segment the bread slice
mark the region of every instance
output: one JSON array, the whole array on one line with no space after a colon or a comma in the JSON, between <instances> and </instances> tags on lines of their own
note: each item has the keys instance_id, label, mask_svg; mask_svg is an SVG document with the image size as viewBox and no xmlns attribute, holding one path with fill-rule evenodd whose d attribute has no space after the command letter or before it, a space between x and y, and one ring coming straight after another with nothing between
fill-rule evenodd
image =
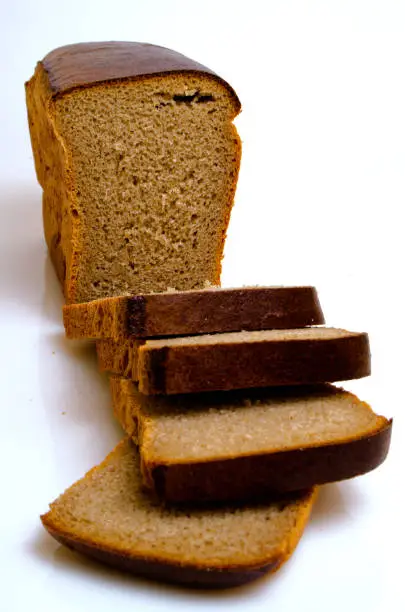
<instances>
[{"instance_id":1,"label":"bread slice","mask_svg":"<svg viewBox=\"0 0 405 612\"><path fill-rule=\"evenodd\" d=\"M132 381L112 376L111 387L115 415L124 429L139 445L142 475L145 485L171 503L244 500L258 498L271 494L308 488L315 485L354 477L374 469L384 461L390 445L391 422L373 412L369 406L350 393L331 386L255 390L169 397L149 397L140 393Z\"/></svg>"},{"instance_id":2,"label":"bread slice","mask_svg":"<svg viewBox=\"0 0 405 612\"><path fill-rule=\"evenodd\" d=\"M113 341L105 340L96 342L100 369L139 381L140 392L148 394L175 394L244 388L332 382L360 378L370 374L370 352L367 334L351 332L341 329L321 327L300 329L241 332L147 340L142 342L134 339Z\"/></svg>"},{"instance_id":3,"label":"bread slice","mask_svg":"<svg viewBox=\"0 0 405 612\"><path fill-rule=\"evenodd\" d=\"M207 68L174 51L153 45L127 42L98 42L65 46L51 52L38 64L34 76L25 84L30 132L38 180L43 189L44 231L51 256L68 303L83 302L109 296L167 290L168 286L178 289L203 288L206 282L218 285L224 242L239 171L241 145L233 120L240 110L240 102L230 85Z\"/></svg>"},{"instance_id":4,"label":"bread slice","mask_svg":"<svg viewBox=\"0 0 405 612\"><path fill-rule=\"evenodd\" d=\"M274 328L298 328L306 326L324 324L324 319L315 287L250 287L227 289L212 287L206 289L181 292L174 291L133 296L124 296L102 299L82 304L68 305L63 308L64 325L67 337L73 339L118 339L134 336L138 338L183 335L246 330L256 330Z\"/></svg>"},{"instance_id":5,"label":"bread slice","mask_svg":"<svg viewBox=\"0 0 405 612\"><path fill-rule=\"evenodd\" d=\"M185 583L208 587L230 587L250 581L268 571L276 570L292 553L299 540L309 516L315 495L314 489L255 506L235 507L217 507L197 509L176 509L162 506L142 489L138 452L127 438L98 466L93 469L51 504L49 512L40 518L50 534L60 542L80 552L121 569L149 577L172 582Z\"/></svg>"}]
</instances>

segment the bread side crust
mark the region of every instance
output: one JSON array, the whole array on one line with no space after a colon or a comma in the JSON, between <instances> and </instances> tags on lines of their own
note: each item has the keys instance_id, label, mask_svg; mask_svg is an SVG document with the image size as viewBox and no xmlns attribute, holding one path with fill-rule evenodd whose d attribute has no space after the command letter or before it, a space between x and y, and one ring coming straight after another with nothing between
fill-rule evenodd
<instances>
[{"instance_id":1,"label":"bread side crust","mask_svg":"<svg viewBox=\"0 0 405 612\"><path fill-rule=\"evenodd\" d=\"M125 296L120 296L91 301L86 303L65 305L63 308L63 321L65 329L65 334L68 339L91 339L98 340L123 338L125 333L129 298Z\"/></svg>"},{"instance_id":2,"label":"bread side crust","mask_svg":"<svg viewBox=\"0 0 405 612\"><path fill-rule=\"evenodd\" d=\"M149 395L162 394L175 394L257 387L333 382L361 378L369 375L371 371L370 351L367 333L358 333L338 338L304 339L264 342L245 342L229 344L193 345L183 346L151 347L146 343L140 347L138 355L138 372L139 388L141 392Z\"/></svg>"},{"instance_id":3,"label":"bread side crust","mask_svg":"<svg viewBox=\"0 0 405 612\"><path fill-rule=\"evenodd\" d=\"M187 585L202 588L220 589L236 587L248 583L265 575L277 571L290 557L298 544L308 520L311 508L308 508L308 514L303 507L303 512L296 524L296 528L284 546L268 561L253 567L209 567L187 566L174 563L169 558L167 561L147 559L105 547L98 543L86 541L60 529L59 525L53 525L51 520L45 515L41 517L42 523L50 535L60 543L71 549L117 569L151 579L171 583Z\"/></svg>"},{"instance_id":4,"label":"bread side crust","mask_svg":"<svg viewBox=\"0 0 405 612\"><path fill-rule=\"evenodd\" d=\"M128 299L127 334L142 337L153 337L200 334L247 330L295 328L323 324L324 318L314 287L253 287L244 288L209 290L135 296Z\"/></svg>"},{"instance_id":5,"label":"bread side crust","mask_svg":"<svg viewBox=\"0 0 405 612\"><path fill-rule=\"evenodd\" d=\"M96 345L97 357L99 369L102 372L117 373L124 377L134 380L138 380L138 358L139 348L143 341L135 338L127 339L123 342L107 340L97 340Z\"/></svg>"},{"instance_id":6,"label":"bread side crust","mask_svg":"<svg viewBox=\"0 0 405 612\"><path fill-rule=\"evenodd\" d=\"M66 336L71 339L123 339L129 336L141 338L212 333L233 331L267 329L297 328L325 323L315 288L311 287L251 287L247 288L194 290L190 291L106 298L86 303L64 306L63 313Z\"/></svg>"},{"instance_id":7,"label":"bread side crust","mask_svg":"<svg viewBox=\"0 0 405 612\"><path fill-rule=\"evenodd\" d=\"M74 214L78 209L77 199L74 194L71 158L62 138L57 129L55 118L55 105L48 77L41 63L39 63L32 78L26 84L26 96L30 134L37 178L43 189L43 219L45 239L48 247L51 259L62 287L65 299L69 299L71 278L75 276L77 270L80 246L79 238L80 234L80 215Z\"/></svg>"}]
</instances>

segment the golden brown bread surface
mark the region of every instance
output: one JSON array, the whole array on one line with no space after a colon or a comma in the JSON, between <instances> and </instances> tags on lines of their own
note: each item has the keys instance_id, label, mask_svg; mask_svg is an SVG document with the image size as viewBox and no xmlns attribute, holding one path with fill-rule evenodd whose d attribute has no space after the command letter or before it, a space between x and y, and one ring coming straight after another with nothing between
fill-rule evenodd
<instances>
[{"instance_id":1,"label":"golden brown bread surface","mask_svg":"<svg viewBox=\"0 0 405 612\"><path fill-rule=\"evenodd\" d=\"M41 517L45 527L54 538L70 547L109 564L138 574L170 581L208 587L234 586L253 579L268 571L277 569L292 553L300 538L310 513L314 499L314 490L294 494L256 505L236 507L218 507L195 509L177 509L163 506L142 490L138 454L133 444L127 439L120 443L100 465L95 467L51 504L49 512Z\"/></svg>"},{"instance_id":2,"label":"golden brown bread surface","mask_svg":"<svg viewBox=\"0 0 405 612\"><path fill-rule=\"evenodd\" d=\"M296 328L324 323L324 318L315 287L248 287L224 289L212 287L206 289L181 292L169 292L132 296L122 296L97 300L88 303L68 305L63 308L64 325L67 337L73 339L87 338L92 339L118 339L133 336L140 338L247 330L256 330L274 328Z\"/></svg>"},{"instance_id":3,"label":"golden brown bread surface","mask_svg":"<svg viewBox=\"0 0 405 612\"><path fill-rule=\"evenodd\" d=\"M179 337L138 341L133 339L121 340L103 340L97 342L99 365L101 370L138 380L140 392L152 395L189 393L259 387L333 382L359 378L370 374L370 352L367 334L326 327L308 327L302 329L268 330Z\"/></svg>"},{"instance_id":4,"label":"golden brown bread surface","mask_svg":"<svg viewBox=\"0 0 405 612\"><path fill-rule=\"evenodd\" d=\"M369 406L354 395L329 385L263 389L193 395L151 397L140 393L132 381L112 376L110 380L115 415L124 429L139 445L141 469L145 485L173 503L242 500L259 498L276 492L296 490L360 475L377 467L386 457L390 445L391 423L387 419L374 413Z\"/></svg>"},{"instance_id":5,"label":"golden brown bread surface","mask_svg":"<svg viewBox=\"0 0 405 612\"><path fill-rule=\"evenodd\" d=\"M238 176L241 146L233 121L240 110L240 102L230 86L210 70L176 52L156 46L137 43L89 43L63 47L50 53L38 64L34 75L26 85L28 116L37 177L43 189L44 231L49 250L68 303L83 302L106 296L165 290L169 286L179 289L203 288L207 281L218 285L224 241Z\"/></svg>"},{"instance_id":6,"label":"golden brown bread surface","mask_svg":"<svg viewBox=\"0 0 405 612\"><path fill-rule=\"evenodd\" d=\"M118 373L122 376L134 380L138 380L138 358L139 346L143 342L134 338L129 338L124 341L98 340L96 345L98 365L101 372Z\"/></svg>"}]
</instances>

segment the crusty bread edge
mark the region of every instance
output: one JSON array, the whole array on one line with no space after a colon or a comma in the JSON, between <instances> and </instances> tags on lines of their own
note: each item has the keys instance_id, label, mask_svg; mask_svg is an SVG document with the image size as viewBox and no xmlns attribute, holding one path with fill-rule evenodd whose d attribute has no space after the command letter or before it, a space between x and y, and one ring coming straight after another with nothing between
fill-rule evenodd
<instances>
[{"instance_id":1,"label":"crusty bread edge","mask_svg":"<svg viewBox=\"0 0 405 612\"><path fill-rule=\"evenodd\" d=\"M66 337L70 339L125 339L129 337L146 338L229 332L244 330L298 328L324 324L325 320L316 290L313 286L291 286L289 287L248 287L219 289L215 290L203 289L152 294L124 295L111 298L101 298L85 303L64 305L63 310L63 319ZM177 318L177 312L187 311L200 312L202 316L184 317L180 323ZM244 314L240 315L240 304L244 312L249 311L249 317ZM175 311L175 324L171 321ZM219 320L215 313L220 313ZM210 315L214 312L214 320Z\"/></svg>"},{"instance_id":2,"label":"crusty bread edge","mask_svg":"<svg viewBox=\"0 0 405 612\"><path fill-rule=\"evenodd\" d=\"M96 347L98 367L101 372L107 372L120 375L121 377L128 378L132 380L138 380L138 359L139 347L143 342L142 338L139 340L133 337L122 342L110 340L96 340Z\"/></svg>"},{"instance_id":3,"label":"crusty bread edge","mask_svg":"<svg viewBox=\"0 0 405 612\"><path fill-rule=\"evenodd\" d=\"M152 347L147 342L138 350L138 371L139 390L146 395L167 395L270 386L287 386L303 384L312 384L357 379L371 375L371 361L368 335L364 333L358 333L335 338L304 339L266 342L238 343L233 344L172 346ZM242 355L249 363L249 367L241 370L240 362ZM266 366L272 355L272 373ZM312 357L297 360L300 354Z\"/></svg>"},{"instance_id":4,"label":"crusty bread edge","mask_svg":"<svg viewBox=\"0 0 405 612\"><path fill-rule=\"evenodd\" d=\"M66 241L67 247L63 252L65 259L65 267L63 271L56 251L45 232L49 253L64 294L66 301L75 302L72 291L78 271L79 259L81 216L78 200L73 188L74 182L72 160L72 156L65 144L64 139L57 129L56 118L55 102L48 74L42 63L38 62L34 74L25 84L28 115L30 119L33 110L31 103L36 95L40 96L41 91L44 102L41 112L45 114L46 120L55 140L58 144L58 152L63 170L66 187L67 202L57 201L59 209L59 231L61 243ZM41 152L45 145L39 137L36 149L30 120L30 133L37 177L45 195L46 187L45 177L50 169L45 167L42 159ZM64 213L64 208L68 212L71 232L71 237L62 235L62 220ZM43 209L43 220L45 229L47 222L45 211Z\"/></svg>"},{"instance_id":5,"label":"crusty bread edge","mask_svg":"<svg viewBox=\"0 0 405 612\"><path fill-rule=\"evenodd\" d=\"M252 287L196 290L183 292L173 292L169 294L148 294L128 297L127 306L127 327L124 331L124 335L148 338L160 337L181 336L268 329L286 329L320 325L326 323L315 286L265 287ZM193 311L201 313L199 318L183 317L180 325L177 319L175 327L171 321L173 311L177 313ZM246 310L249 315L246 319ZM217 313L221 316L218 320Z\"/></svg>"}]
</instances>

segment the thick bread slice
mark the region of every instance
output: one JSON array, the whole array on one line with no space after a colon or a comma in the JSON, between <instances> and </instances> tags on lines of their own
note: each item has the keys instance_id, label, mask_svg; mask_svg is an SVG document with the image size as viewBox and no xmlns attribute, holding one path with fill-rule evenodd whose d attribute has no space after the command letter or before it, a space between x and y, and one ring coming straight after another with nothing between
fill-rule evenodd
<instances>
[{"instance_id":1,"label":"thick bread slice","mask_svg":"<svg viewBox=\"0 0 405 612\"><path fill-rule=\"evenodd\" d=\"M240 103L234 91L224 80L202 65L174 51L149 44L125 42L98 42L69 45L52 51L38 65L26 88L29 125L37 177L43 189L44 232L51 256L68 303L89 301L101 297L166 290L168 286L178 289L203 288L206 283L219 284L223 247L239 171L241 144L233 120L240 110Z\"/></svg>"},{"instance_id":2,"label":"thick bread slice","mask_svg":"<svg viewBox=\"0 0 405 612\"><path fill-rule=\"evenodd\" d=\"M140 338L167 336L201 334L229 331L294 328L323 324L324 319L315 287L248 287L228 289L211 288L182 292L174 292L107 298L86 303L65 306L63 310L64 325L67 337L73 339L117 339L133 336Z\"/></svg>"},{"instance_id":3,"label":"thick bread slice","mask_svg":"<svg viewBox=\"0 0 405 612\"><path fill-rule=\"evenodd\" d=\"M147 340L142 343L131 340L97 341L100 370L138 379L140 392L148 394L174 394L244 388L332 382L360 378L370 374L370 354L367 334L351 332L340 329L320 327L288 330L270 330L250 332L241 332ZM107 352L109 359L104 359Z\"/></svg>"},{"instance_id":4,"label":"thick bread slice","mask_svg":"<svg viewBox=\"0 0 405 612\"><path fill-rule=\"evenodd\" d=\"M325 483L354 477L372 470L383 462L389 449L392 423L385 418L374 413L369 406L352 394L328 385L314 387L271 389L166 397L150 397L140 393L132 381L112 376L111 384L114 412L122 427L139 445L142 475L145 485L172 503L243 500L259 498L272 493L298 490Z\"/></svg>"},{"instance_id":5,"label":"thick bread slice","mask_svg":"<svg viewBox=\"0 0 405 612\"><path fill-rule=\"evenodd\" d=\"M59 542L108 564L138 574L167 581L192 584L207 587L229 587L247 582L277 568L290 556L298 542L309 516L314 499L314 490L298 493L256 506L194 509L172 509L162 506L142 489L138 454L133 444L126 438L99 466L94 468L50 505L50 512L41 517L44 526Z\"/></svg>"}]
</instances>

